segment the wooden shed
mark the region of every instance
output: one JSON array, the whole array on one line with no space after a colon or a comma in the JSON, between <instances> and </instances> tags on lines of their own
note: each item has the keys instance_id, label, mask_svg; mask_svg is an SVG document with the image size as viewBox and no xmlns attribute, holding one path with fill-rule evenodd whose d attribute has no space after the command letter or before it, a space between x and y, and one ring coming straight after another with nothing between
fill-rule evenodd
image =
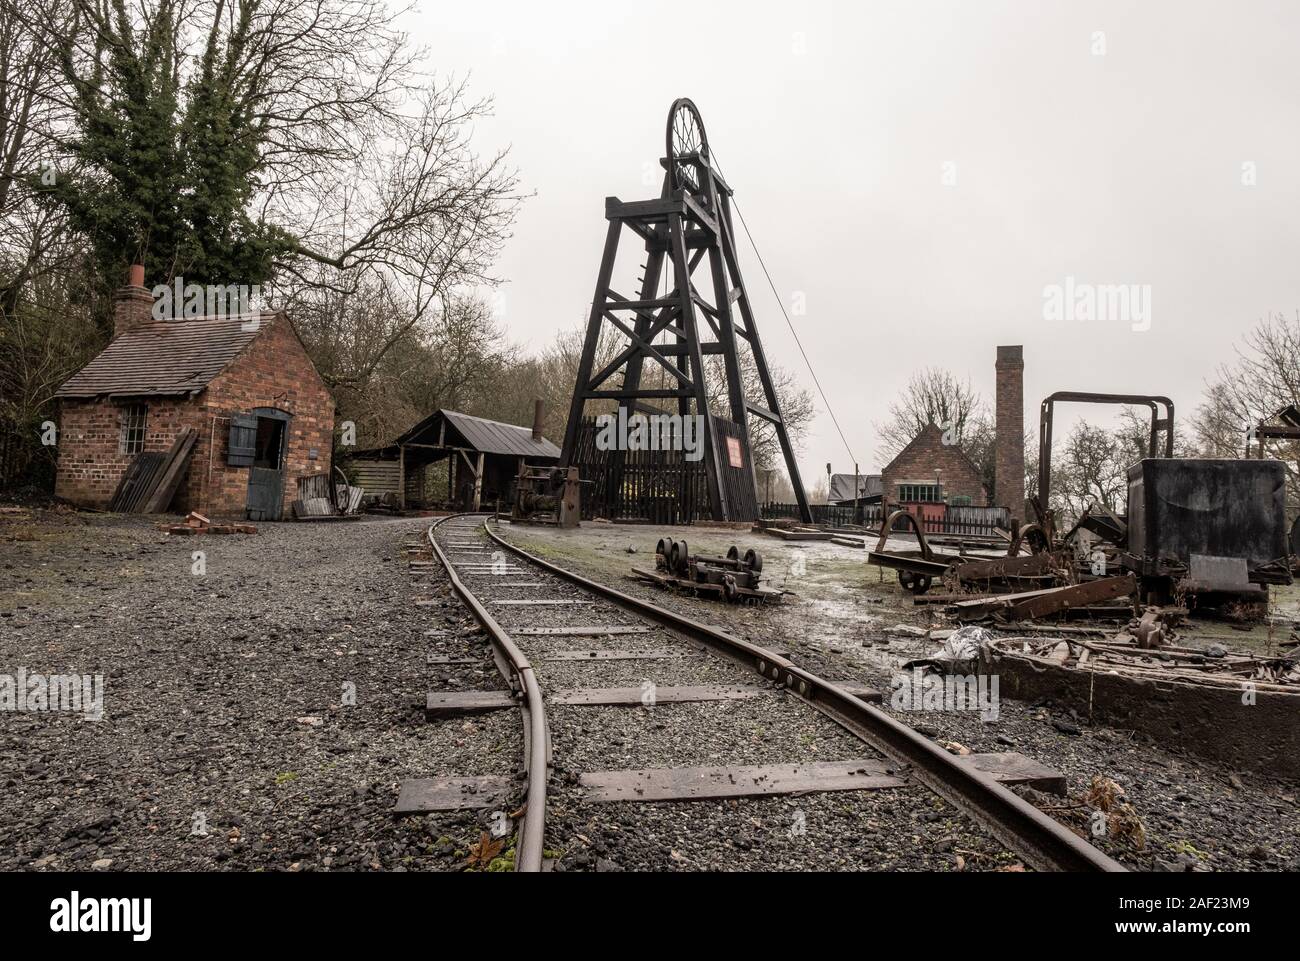
<instances>
[{"instance_id":1,"label":"wooden shed","mask_svg":"<svg viewBox=\"0 0 1300 961\"><path fill-rule=\"evenodd\" d=\"M541 434L539 421L530 428L439 409L384 447L357 452L346 459L345 467L351 478L369 494L395 493L402 508L410 501L442 500L441 493L423 489L428 466L448 459L446 505L475 511L485 504L510 502L520 463L526 461L531 465L552 466L558 463L561 450Z\"/></svg>"}]
</instances>

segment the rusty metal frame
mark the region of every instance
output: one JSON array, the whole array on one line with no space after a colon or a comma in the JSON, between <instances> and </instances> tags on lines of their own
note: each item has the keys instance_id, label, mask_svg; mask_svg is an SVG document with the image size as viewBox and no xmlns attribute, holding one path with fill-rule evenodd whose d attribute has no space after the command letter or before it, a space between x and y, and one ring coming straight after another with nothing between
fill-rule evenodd
<instances>
[{"instance_id":1,"label":"rusty metal frame","mask_svg":"<svg viewBox=\"0 0 1300 961\"><path fill-rule=\"evenodd\" d=\"M1158 457L1158 435L1161 430L1165 431L1164 458L1173 457L1174 419L1174 405L1171 399L1160 395L1122 394L1058 391L1046 397L1040 405L1039 469L1037 499L1041 521L1045 519L1050 497L1052 433L1055 403L1084 403L1150 407L1151 419L1148 447L1148 457ZM1162 406L1164 417L1160 416Z\"/></svg>"},{"instance_id":2,"label":"rusty metal frame","mask_svg":"<svg viewBox=\"0 0 1300 961\"><path fill-rule=\"evenodd\" d=\"M1125 872L1126 868L986 774L960 762L938 744L847 691L766 648L633 597L537 557L505 540L485 522L484 530L494 543L548 572L600 596L636 614L675 630L778 683L879 752L910 767L910 773L920 782L986 828L996 838L1037 870Z\"/></svg>"},{"instance_id":3,"label":"rusty metal frame","mask_svg":"<svg viewBox=\"0 0 1300 961\"><path fill-rule=\"evenodd\" d=\"M881 533L874 553L882 553L889 536L893 530L894 522L901 518L907 518L915 532L921 552L921 559L931 562L935 557L925 537L923 529L916 517L906 510L901 509L892 512L882 524Z\"/></svg>"},{"instance_id":4,"label":"rusty metal frame","mask_svg":"<svg viewBox=\"0 0 1300 961\"><path fill-rule=\"evenodd\" d=\"M868 552L868 562L898 571L900 584L915 594L924 593L935 579L941 579L957 558L935 553L926 539L920 521L907 510L901 509L893 512L882 522L881 533L875 550ZM905 517L911 525L919 545L919 557L912 552L888 552L883 549L893 529L894 521ZM909 581L903 573L913 574L925 579L924 581Z\"/></svg>"},{"instance_id":5,"label":"rusty metal frame","mask_svg":"<svg viewBox=\"0 0 1300 961\"><path fill-rule=\"evenodd\" d=\"M1052 546L1048 535L1041 525L1032 522L1023 525L1015 533L1008 546L1007 557L1019 556L1022 545L1028 542L1032 554L1036 554L1050 551Z\"/></svg>"}]
</instances>

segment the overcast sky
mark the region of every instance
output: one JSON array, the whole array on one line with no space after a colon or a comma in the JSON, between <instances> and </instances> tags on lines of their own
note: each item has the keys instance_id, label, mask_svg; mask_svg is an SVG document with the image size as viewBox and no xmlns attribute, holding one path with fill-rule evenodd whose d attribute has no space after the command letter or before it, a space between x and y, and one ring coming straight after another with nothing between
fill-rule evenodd
<instances>
[{"instance_id":1,"label":"overcast sky","mask_svg":"<svg viewBox=\"0 0 1300 961\"><path fill-rule=\"evenodd\" d=\"M787 306L802 291L808 312L792 319L863 472L880 468L874 427L914 370L930 365L951 369L992 400L995 345L1025 345L1026 426L1036 431L1038 400L1062 389L1169 394L1182 415L1195 409L1206 379L1258 317L1300 306L1300 4L1253 2L788 3L622 0L442 4L425 1L411 31L429 47L439 72L472 73L471 90L495 98L495 118L479 125L475 142L482 152L509 145L530 198L498 268L507 286L505 318L512 339L535 349L587 316L606 228L604 196L645 200L644 172L662 153L666 112L675 97L690 96L700 108L715 153ZM1045 319L1044 286L1149 284L1150 324L1130 318ZM779 310L742 238L742 259L768 357L812 384ZM848 473L853 464L819 398L820 411L799 458L809 488L829 462Z\"/></svg>"}]
</instances>

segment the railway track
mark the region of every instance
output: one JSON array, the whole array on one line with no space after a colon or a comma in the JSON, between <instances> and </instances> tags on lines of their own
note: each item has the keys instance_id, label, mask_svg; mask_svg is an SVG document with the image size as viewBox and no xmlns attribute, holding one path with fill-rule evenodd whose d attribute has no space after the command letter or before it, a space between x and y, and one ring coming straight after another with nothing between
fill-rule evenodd
<instances>
[{"instance_id":1,"label":"railway track","mask_svg":"<svg viewBox=\"0 0 1300 961\"><path fill-rule=\"evenodd\" d=\"M515 871L542 870L549 803L566 811L609 803L635 804L874 791L915 799L917 784L938 795L1031 867L1039 870L1122 871L1122 866L1018 796L1005 785L1053 773L1016 754L956 757L871 704L881 696L860 686L826 680L792 663L786 656L567 571L508 543L479 515L458 515L438 521L426 533L428 546L459 597L482 626L509 692L444 692L429 695L429 717L443 718L517 707L522 712L524 736L524 789L515 845ZM462 778L442 778L404 783L398 813L488 806L504 786ZM627 745L628 718L653 716L676 764L591 770L592 744ZM715 746L741 746L741 757L721 765L700 763L715 756L692 757L692 748L673 745L675 712L702 711L704 736ZM750 732L755 713L774 725L799 725L804 749L788 749L769 760ZM566 746L554 757L553 736Z\"/></svg>"}]
</instances>

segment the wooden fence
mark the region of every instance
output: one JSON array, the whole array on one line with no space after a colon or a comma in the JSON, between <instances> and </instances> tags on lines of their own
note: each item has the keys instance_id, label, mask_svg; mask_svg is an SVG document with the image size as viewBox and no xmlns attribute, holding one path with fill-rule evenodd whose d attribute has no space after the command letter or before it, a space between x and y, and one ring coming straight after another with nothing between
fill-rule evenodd
<instances>
[{"instance_id":1,"label":"wooden fence","mask_svg":"<svg viewBox=\"0 0 1300 961\"><path fill-rule=\"evenodd\" d=\"M688 461L682 450L602 450L597 447L598 426L594 417L585 418L578 433L572 465L578 467L582 481L582 518L604 517L612 521L638 521L667 525L688 523L692 520L707 519L710 515L704 460Z\"/></svg>"}]
</instances>

